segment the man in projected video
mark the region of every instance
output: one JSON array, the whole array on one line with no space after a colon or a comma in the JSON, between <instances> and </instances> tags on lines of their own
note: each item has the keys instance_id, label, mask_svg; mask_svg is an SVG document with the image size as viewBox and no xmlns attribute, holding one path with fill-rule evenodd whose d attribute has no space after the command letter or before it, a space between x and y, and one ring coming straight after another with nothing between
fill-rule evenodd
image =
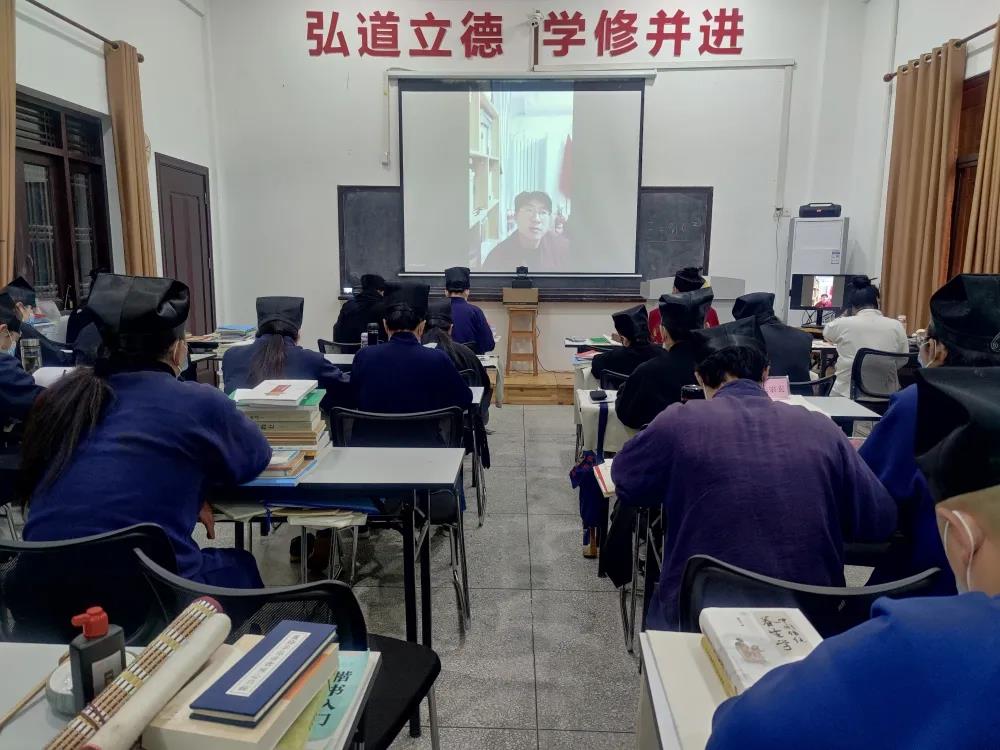
<instances>
[{"instance_id":1,"label":"man in projected video","mask_svg":"<svg viewBox=\"0 0 1000 750\"><path fill-rule=\"evenodd\" d=\"M524 265L534 272L569 272L569 243L567 237L553 232L552 200L547 193L540 191L525 191L515 197L514 203L516 230L494 248L484 262L483 270L487 272L506 272L513 273L517 266Z\"/></svg>"}]
</instances>

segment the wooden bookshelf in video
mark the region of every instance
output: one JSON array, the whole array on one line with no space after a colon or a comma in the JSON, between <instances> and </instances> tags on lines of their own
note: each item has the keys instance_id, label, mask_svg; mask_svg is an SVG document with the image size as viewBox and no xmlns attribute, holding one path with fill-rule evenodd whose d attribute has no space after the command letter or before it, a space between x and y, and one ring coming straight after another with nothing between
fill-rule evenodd
<instances>
[{"instance_id":1,"label":"wooden bookshelf in video","mask_svg":"<svg viewBox=\"0 0 1000 750\"><path fill-rule=\"evenodd\" d=\"M487 242L491 247L499 240L502 227L502 212L500 201L501 152L500 141L500 125L498 113L491 100L489 92L470 91L469 130L470 142L469 165L469 182L470 232L478 232L480 249ZM469 257L470 267L477 268L481 259L477 257Z\"/></svg>"}]
</instances>

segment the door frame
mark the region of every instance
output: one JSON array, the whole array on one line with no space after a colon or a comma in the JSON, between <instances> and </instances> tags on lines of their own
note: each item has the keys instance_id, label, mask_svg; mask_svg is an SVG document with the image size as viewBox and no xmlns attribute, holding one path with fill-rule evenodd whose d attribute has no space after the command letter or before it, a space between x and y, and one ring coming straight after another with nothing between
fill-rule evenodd
<instances>
[{"instance_id":1,"label":"door frame","mask_svg":"<svg viewBox=\"0 0 1000 750\"><path fill-rule=\"evenodd\" d=\"M158 152L154 154L156 173L157 194L160 222L160 235L163 266L166 273L168 248L165 224L163 220L163 208L162 204L163 192L161 166L191 173L204 178L205 184L205 191L204 202L206 211L209 294L211 303L210 308L210 329L214 330L217 325L217 317L214 270L214 252L212 232L210 173L207 167L172 157Z\"/></svg>"}]
</instances>

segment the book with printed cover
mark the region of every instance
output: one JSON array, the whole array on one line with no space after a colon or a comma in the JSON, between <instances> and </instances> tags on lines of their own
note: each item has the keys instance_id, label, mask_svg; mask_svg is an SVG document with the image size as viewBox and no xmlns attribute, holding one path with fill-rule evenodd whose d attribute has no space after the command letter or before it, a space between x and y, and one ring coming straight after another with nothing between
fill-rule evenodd
<instances>
[{"instance_id":1,"label":"book with printed cover","mask_svg":"<svg viewBox=\"0 0 1000 750\"><path fill-rule=\"evenodd\" d=\"M284 407L300 405L308 395L318 387L318 382L314 380L264 380L252 389L238 389L234 394L235 401L241 406L266 407Z\"/></svg>"},{"instance_id":2,"label":"book with printed cover","mask_svg":"<svg viewBox=\"0 0 1000 750\"><path fill-rule=\"evenodd\" d=\"M702 644L727 694L731 697L741 694L775 667L804 659L823 639L799 609L787 608L709 608L703 609L699 617L699 624L703 635Z\"/></svg>"}]
</instances>

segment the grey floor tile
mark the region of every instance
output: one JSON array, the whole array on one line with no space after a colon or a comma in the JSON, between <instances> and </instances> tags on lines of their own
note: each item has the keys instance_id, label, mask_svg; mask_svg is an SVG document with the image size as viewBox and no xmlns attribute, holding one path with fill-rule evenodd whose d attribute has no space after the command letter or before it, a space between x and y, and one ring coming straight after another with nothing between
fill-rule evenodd
<instances>
[{"instance_id":1,"label":"grey floor tile","mask_svg":"<svg viewBox=\"0 0 1000 750\"><path fill-rule=\"evenodd\" d=\"M532 652L531 591L480 589L472 591L473 623L466 633L460 633L452 591L438 588L433 595L433 647L442 660L442 671L436 685L439 720L442 726L535 729L534 661ZM370 631L382 634L401 635L404 631L401 589L357 588Z\"/></svg>"},{"instance_id":2,"label":"grey floor tile","mask_svg":"<svg viewBox=\"0 0 1000 750\"><path fill-rule=\"evenodd\" d=\"M616 593L599 593L534 591L532 605L537 682L538 729L552 729L629 732L635 729L640 681L635 662L625 654Z\"/></svg>"},{"instance_id":3,"label":"grey floor tile","mask_svg":"<svg viewBox=\"0 0 1000 750\"><path fill-rule=\"evenodd\" d=\"M571 487L568 467L565 471L553 469L546 471L531 471L528 477L527 486L527 509L529 514L567 514L579 517L579 500L578 491Z\"/></svg>"},{"instance_id":4,"label":"grey floor tile","mask_svg":"<svg viewBox=\"0 0 1000 750\"><path fill-rule=\"evenodd\" d=\"M632 750L636 745L636 735L632 733L616 732L592 732L539 730L539 750L576 750L581 747L590 750Z\"/></svg>"},{"instance_id":5,"label":"grey floor tile","mask_svg":"<svg viewBox=\"0 0 1000 750\"><path fill-rule=\"evenodd\" d=\"M492 468L503 467L525 467L525 446L522 434L510 435L495 434L488 437Z\"/></svg>"},{"instance_id":6,"label":"grey floor tile","mask_svg":"<svg viewBox=\"0 0 1000 750\"><path fill-rule=\"evenodd\" d=\"M537 746L536 732L531 730L484 729L463 728L443 728L440 733L440 746L449 750L536 750ZM424 728L421 738L411 738L405 728L390 747L394 750L423 750L431 747L430 729Z\"/></svg>"},{"instance_id":7,"label":"grey floor tile","mask_svg":"<svg viewBox=\"0 0 1000 750\"><path fill-rule=\"evenodd\" d=\"M556 437L540 438L525 441L524 450L525 462L530 476L534 469L536 474L540 469L550 475L554 472L563 472L568 473L574 464L574 439L570 436Z\"/></svg>"},{"instance_id":8,"label":"grey floor tile","mask_svg":"<svg viewBox=\"0 0 1000 750\"><path fill-rule=\"evenodd\" d=\"M582 529L579 517L570 515L530 515L528 519L531 557L531 582L533 590L558 590L608 592L614 591L613 585L608 578L597 578L598 563L597 559L587 559L582 556Z\"/></svg>"},{"instance_id":9,"label":"grey floor tile","mask_svg":"<svg viewBox=\"0 0 1000 750\"><path fill-rule=\"evenodd\" d=\"M471 588L508 588L529 589L531 584L529 560L527 517L523 515L497 514L488 517L483 527L477 527L474 522L474 514L466 513L466 552L469 570L469 584Z\"/></svg>"},{"instance_id":10,"label":"grey floor tile","mask_svg":"<svg viewBox=\"0 0 1000 750\"><path fill-rule=\"evenodd\" d=\"M574 406L524 406L524 436L529 440L547 436L575 437Z\"/></svg>"},{"instance_id":11,"label":"grey floor tile","mask_svg":"<svg viewBox=\"0 0 1000 750\"><path fill-rule=\"evenodd\" d=\"M490 407L490 414L488 428L498 434L517 434L519 435L523 433L523 411L524 407L519 405L506 405L498 409L495 405Z\"/></svg>"},{"instance_id":12,"label":"grey floor tile","mask_svg":"<svg viewBox=\"0 0 1000 750\"><path fill-rule=\"evenodd\" d=\"M493 466L485 471L487 495L487 515L494 513L525 513L527 509L525 484L526 480L525 470L523 464L519 466Z\"/></svg>"}]
</instances>

